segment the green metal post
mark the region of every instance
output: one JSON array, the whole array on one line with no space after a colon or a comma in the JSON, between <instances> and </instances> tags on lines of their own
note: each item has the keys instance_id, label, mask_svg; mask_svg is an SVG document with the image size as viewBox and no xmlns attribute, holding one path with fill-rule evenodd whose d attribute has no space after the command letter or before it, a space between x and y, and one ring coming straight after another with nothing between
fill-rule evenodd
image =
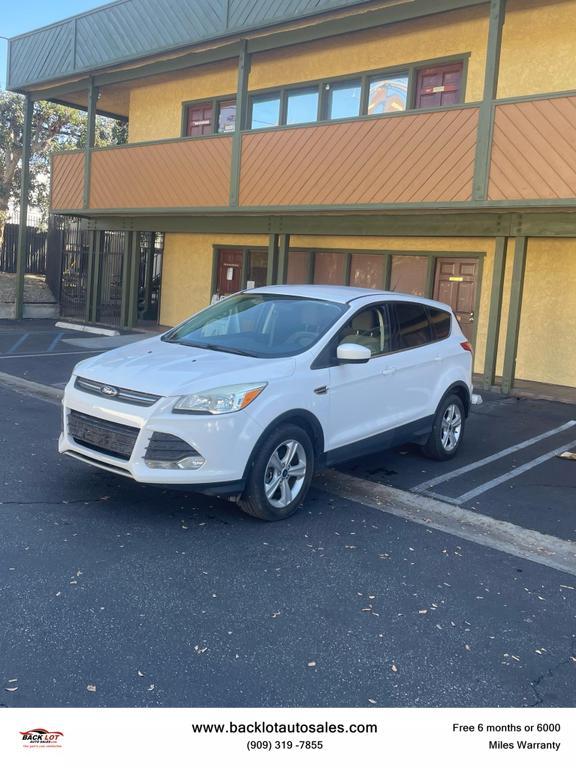
<instances>
[{"instance_id":1,"label":"green metal post","mask_svg":"<svg viewBox=\"0 0 576 768\"><path fill-rule=\"evenodd\" d=\"M426 285L426 298L433 298L434 292L435 281L436 263L436 256L430 255L428 258L427 266Z\"/></svg>"},{"instance_id":2,"label":"green metal post","mask_svg":"<svg viewBox=\"0 0 576 768\"><path fill-rule=\"evenodd\" d=\"M19 224L16 265L15 319L20 321L23 317L24 303L24 284L26 268L27 226L29 196L30 176L31 140L34 101L27 95L25 101L23 134L22 139L21 176Z\"/></svg>"},{"instance_id":3,"label":"green metal post","mask_svg":"<svg viewBox=\"0 0 576 768\"><path fill-rule=\"evenodd\" d=\"M92 309L91 301L93 293L94 274L95 266L95 260L96 232L88 232L88 252L87 275L86 300L85 309L85 322L90 322L90 320Z\"/></svg>"},{"instance_id":4,"label":"green metal post","mask_svg":"<svg viewBox=\"0 0 576 768\"><path fill-rule=\"evenodd\" d=\"M487 197L492 138L493 118L493 103L497 96L500 64L502 33L506 11L506 0L491 0L488 39L486 61L483 99L479 112L473 193L473 200L483 200Z\"/></svg>"},{"instance_id":5,"label":"green metal post","mask_svg":"<svg viewBox=\"0 0 576 768\"><path fill-rule=\"evenodd\" d=\"M230 207L237 207L239 203L242 140L242 132L246 126L248 94L248 86L251 58L247 48L247 40L242 40L238 64L236 116L236 122L232 145L232 160L230 194Z\"/></svg>"},{"instance_id":6,"label":"green metal post","mask_svg":"<svg viewBox=\"0 0 576 768\"><path fill-rule=\"evenodd\" d=\"M388 253L383 256L384 261L383 266L383 284L382 288L387 291L391 290L390 289L391 278L392 258L392 254Z\"/></svg>"},{"instance_id":7,"label":"green metal post","mask_svg":"<svg viewBox=\"0 0 576 768\"><path fill-rule=\"evenodd\" d=\"M99 294L100 276L102 257L103 232L99 230L95 232L93 265L89 297L89 322L97 322L98 315L97 314L98 308Z\"/></svg>"},{"instance_id":8,"label":"green metal post","mask_svg":"<svg viewBox=\"0 0 576 768\"><path fill-rule=\"evenodd\" d=\"M515 240L514 263L513 268L507 331L501 389L503 394L509 394L513 386L515 375L520 324L527 249L527 238L519 237Z\"/></svg>"},{"instance_id":9,"label":"green metal post","mask_svg":"<svg viewBox=\"0 0 576 768\"><path fill-rule=\"evenodd\" d=\"M278 272L279 235L275 234L271 234L269 238L267 271L267 285L272 285L276 283Z\"/></svg>"},{"instance_id":10,"label":"green metal post","mask_svg":"<svg viewBox=\"0 0 576 768\"><path fill-rule=\"evenodd\" d=\"M285 235L279 236L278 259L278 265L277 282L280 284L286 284L287 280L290 239L290 235Z\"/></svg>"},{"instance_id":11,"label":"green metal post","mask_svg":"<svg viewBox=\"0 0 576 768\"><path fill-rule=\"evenodd\" d=\"M131 245L129 251L129 277L128 298L127 321L126 325L131 328L137 324L138 316L138 300L140 260L140 232L132 233Z\"/></svg>"},{"instance_id":12,"label":"green metal post","mask_svg":"<svg viewBox=\"0 0 576 768\"><path fill-rule=\"evenodd\" d=\"M98 96L98 89L95 85L92 77L89 86L87 112L87 131L84 160L84 176L83 199L83 208L88 210L90 202L90 186L91 164L91 151L95 145L96 135L96 111Z\"/></svg>"},{"instance_id":13,"label":"green metal post","mask_svg":"<svg viewBox=\"0 0 576 768\"><path fill-rule=\"evenodd\" d=\"M496 368L501 320L502 302L508 240L508 237L497 237L494 260L489 314L483 380L483 385L486 390L492 387L495 381Z\"/></svg>"},{"instance_id":14,"label":"green metal post","mask_svg":"<svg viewBox=\"0 0 576 768\"><path fill-rule=\"evenodd\" d=\"M129 324L130 282L130 268L132 248L134 232L126 232L125 237L123 258L122 261L122 289L121 314L121 325L127 328Z\"/></svg>"}]
</instances>

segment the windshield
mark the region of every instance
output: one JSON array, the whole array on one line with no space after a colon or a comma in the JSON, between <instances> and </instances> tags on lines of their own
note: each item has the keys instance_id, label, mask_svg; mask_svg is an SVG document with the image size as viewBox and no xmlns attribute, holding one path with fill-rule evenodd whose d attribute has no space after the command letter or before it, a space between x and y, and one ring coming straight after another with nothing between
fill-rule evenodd
<instances>
[{"instance_id":1,"label":"windshield","mask_svg":"<svg viewBox=\"0 0 576 768\"><path fill-rule=\"evenodd\" d=\"M238 294L207 308L161 338L168 342L262 358L288 357L301 353L313 346L347 310L348 306L326 301L301 297L266 294Z\"/></svg>"}]
</instances>

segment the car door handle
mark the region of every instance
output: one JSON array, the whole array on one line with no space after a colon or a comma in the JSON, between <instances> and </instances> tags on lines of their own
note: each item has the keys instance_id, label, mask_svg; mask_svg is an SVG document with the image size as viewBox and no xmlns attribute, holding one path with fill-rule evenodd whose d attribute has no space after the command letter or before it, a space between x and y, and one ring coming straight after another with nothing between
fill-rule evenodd
<instances>
[{"instance_id":1,"label":"car door handle","mask_svg":"<svg viewBox=\"0 0 576 768\"><path fill-rule=\"evenodd\" d=\"M437 355L434 359L435 362L442 362L444 358L440 355Z\"/></svg>"},{"instance_id":2,"label":"car door handle","mask_svg":"<svg viewBox=\"0 0 576 768\"><path fill-rule=\"evenodd\" d=\"M391 367L393 368L388 368L383 370L381 373L385 376L393 375L396 371L396 368Z\"/></svg>"}]
</instances>

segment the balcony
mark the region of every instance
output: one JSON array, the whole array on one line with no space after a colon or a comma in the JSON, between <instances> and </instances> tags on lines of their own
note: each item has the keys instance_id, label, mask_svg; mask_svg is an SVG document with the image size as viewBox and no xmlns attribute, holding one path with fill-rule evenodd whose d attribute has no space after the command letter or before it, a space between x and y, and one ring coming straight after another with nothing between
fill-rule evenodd
<instances>
[{"instance_id":1,"label":"balcony","mask_svg":"<svg viewBox=\"0 0 576 768\"><path fill-rule=\"evenodd\" d=\"M486 200L472 200L479 117L478 105L337 121L329 123L242 132L240 174L233 174L233 136L178 139L94 150L90 153L89 176L85 183L85 156L83 152L60 153L53 156L52 183L52 210L80 215L215 212L238 211L255 212L333 210L371 210L497 207L525 201L535 204L557 201L576 203L576 95L496 102ZM230 200L238 198L238 204L231 206Z\"/></svg>"},{"instance_id":2,"label":"balcony","mask_svg":"<svg viewBox=\"0 0 576 768\"><path fill-rule=\"evenodd\" d=\"M140 144L93 150L90 154L90 168L88 206L83 211L127 211L209 209L227 208L229 200L232 152L232 137L224 136ZM51 209L58 211L80 211L83 207L84 173L84 153L73 152L53 155Z\"/></svg>"}]
</instances>

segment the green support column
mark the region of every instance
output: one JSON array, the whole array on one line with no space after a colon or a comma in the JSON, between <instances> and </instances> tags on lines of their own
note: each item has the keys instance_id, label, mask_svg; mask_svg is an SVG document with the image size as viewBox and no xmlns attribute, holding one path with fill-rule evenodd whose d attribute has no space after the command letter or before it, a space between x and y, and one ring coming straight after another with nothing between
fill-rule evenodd
<instances>
[{"instance_id":1,"label":"green support column","mask_svg":"<svg viewBox=\"0 0 576 768\"><path fill-rule=\"evenodd\" d=\"M502 303L508 241L508 237L498 237L496 241L488 323L486 348L483 379L483 385L485 389L489 389L493 386L495 379L501 319Z\"/></svg>"},{"instance_id":2,"label":"green support column","mask_svg":"<svg viewBox=\"0 0 576 768\"><path fill-rule=\"evenodd\" d=\"M123 258L122 261L122 283L121 319L121 326L128 327L129 323L130 281L131 268L130 270L134 233L132 232L127 232L125 237Z\"/></svg>"},{"instance_id":3,"label":"green support column","mask_svg":"<svg viewBox=\"0 0 576 768\"><path fill-rule=\"evenodd\" d=\"M506 0L491 0L484 86L483 100L479 110L479 114L473 191L473 200L484 200L487 196L492 137L493 115L493 102L497 97L501 50L502 31L505 20L506 8Z\"/></svg>"},{"instance_id":4,"label":"green support column","mask_svg":"<svg viewBox=\"0 0 576 768\"><path fill-rule=\"evenodd\" d=\"M518 237L515 241L514 259L506 340L502 382L501 389L503 394L509 394L513 386L515 375L522 302L527 250L527 237Z\"/></svg>"},{"instance_id":5,"label":"green support column","mask_svg":"<svg viewBox=\"0 0 576 768\"><path fill-rule=\"evenodd\" d=\"M235 132L233 136L232 151L232 160L230 194L230 207L237 207L239 203L240 177L241 166L242 132L246 128L247 116L248 88L251 58L247 48L247 41L243 39L239 56L238 67L236 118Z\"/></svg>"},{"instance_id":6,"label":"green support column","mask_svg":"<svg viewBox=\"0 0 576 768\"><path fill-rule=\"evenodd\" d=\"M277 282L278 268L279 240L278 234L271 234L269 238L268 253L267 276L267 285L273 285Z\"/></svg>"},{"instance_id":7,"label":"green support column","mask_svg":"<svg viewBox=\"0 0 576 768\"><path fill-rule=\"evenodd\" d=\"M279 237L278 256L278 271L276 280L278 284L286 284L288 272L288 264L290 241L290 235L282 235Z\"/></svg>"},{"instance_id":8,"label":"green support column","mask_svg":"<svg viewBox=\"0 0 576 768\"><path fill-rule=\"evenodd\" d=\"M88 313L89 322L97 322L98 316L99 287L100 281L100 274L102 258L102 253L103 231L95 231L94 237L93 266L91 276L89 273L89 291L87 296L89 307L89 315Z\"/></svg>"},{"instance_id":9,"label":"green support column","mask_svg":"<svg viewBox=\"0 0 576 768\"><path fill-rule=\"evenodd\" d=\"M96 232L88 232L88 253L87 276L86 298L85 311L85 322L90 322L90 319L92 311L92 301L94 277L95 263Z\"/></svg>"},{"instance_id":10,"label":"green support column","mask_svg":"<svg viewBox=\"0 0 576 768\"><path fill-rule=\"evenodd\" d=\"M95 145L96 133L96 111L98 96L98 88L95 86L93 77L91 79L88 94L87 117L87 132L84 159L84 176L83 199L83 208L88 210L90 201L90 186L91 164L91 151Z\"/></svg>"},{"instance_id":11,"label":"green support column","mask_svg":"<svg viewBox=\"0 0 576 768\"><path fill-rule=\"evenodd\" d=\"M426 298L433 298L434 292L435 280L436 260L436 256L429 256L427 264L426 287Z\"/></svg>"},{"instance_id":12,"label":"green support column","mask_svg":"<svg viewBox=\"0 0 576 768\"><path fill-rule=\"evenodd\" d=\"M383 256L384 261L383 266L383 284L382 286L383 290L389 291L391 282L392 256L389 252Z\"/></svg>"},{"instance_id":13,"label":"green support column","mask_svg":"<svg viewBox=\"0 0 576 768\"><path fill-rule=\"evenodd\" d=\"M129 274L127 318L126 326L132 328L137 324L138 316L138 300L140 260L140 232L133 232L129 252L129 266L128 270Z\"/></svg>"},{"instance_id":14,"label":"green support column","mask_svg":"<svg viewBox=\"0 0 576 768\"><path fill-rule=\"evenodd\" d=\"M29 194L31 146L31 139L34 101L27 95L25 101L23 134L22 139L21 178L19 226L16 265L15 319L20 321L23 317L24 301L24 284L26 269L27 225Z\"/></svg>"}]
</instances>

